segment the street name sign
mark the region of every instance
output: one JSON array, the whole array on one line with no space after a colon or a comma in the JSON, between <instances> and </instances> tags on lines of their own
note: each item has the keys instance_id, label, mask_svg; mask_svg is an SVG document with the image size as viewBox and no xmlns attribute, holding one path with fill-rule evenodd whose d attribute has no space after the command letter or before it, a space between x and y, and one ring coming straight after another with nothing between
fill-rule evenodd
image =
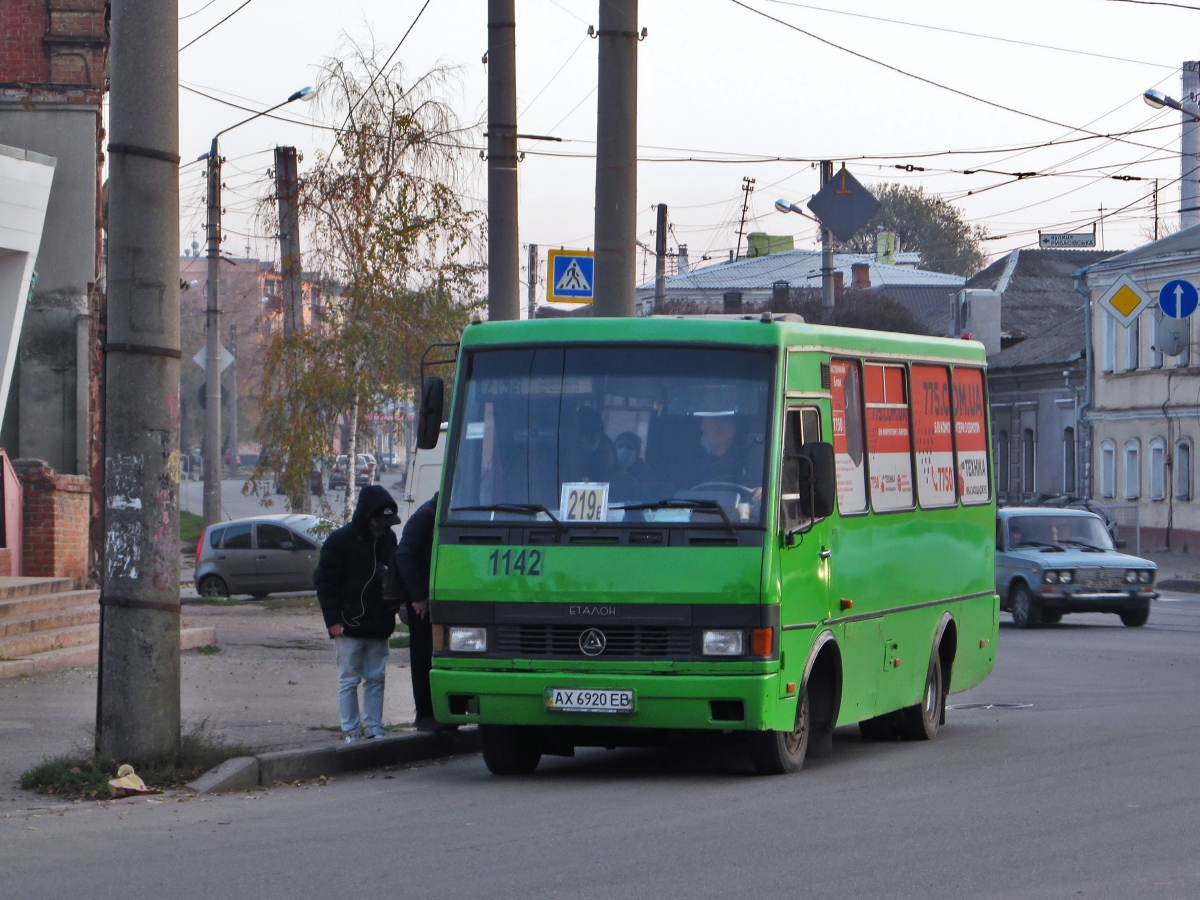
<instances>
[{"instance_id":1,"label":"street name sign","mask_svg":"<svg viewBox=\"0 0 1200 900\"><path fill-rule=\"evenodd\" d=\"M1127 329L1145 309L1155 302L1154 298L1140 287L1127 275L1123 275L1098 299L1097 303Z\"/></svg>"},{"instance_id":2,"label":"street name sign","mask_svg":"<svg viewBox=\"0 0 1200 900\"><path fill-rule=\"evenodd\" d=\"M230 366L235 360L232 354L224 347L219 346L221 360L220 371L222 372ZM206 348L202 348L198 353L193 356L193 360L202 370L206 371L206 361L207 353Z\"/></svg>"},{"instance_id":3,"label":"street name sign","mask_svg":"<svg viewBox=\"0 0 1200 900\"><path fill-rule=\"evenodd\" d=\"M551 249L548 253L548 264L547 295L548 302L585 303L592 303L594 294L594 255L592 251L583 251L559 249Z\"/></svg>"},{"instance_id":4,"label":"street name sign","mask_svg":"<svg viewBox=\"0 0 1200 900\"><path fill-rule=\"evenodd\" d=\"M809 200L807 206L839 241L848 241L880 207L879 201L849 173L843 164L842 169Z\"/></svg>"},{"instance_id":5,"label":"street name sign","mask_svg":"<svg viewBox=\"0 0 1200 900\"><path fill-rule=\"evenodd\" d=\"M1198 296L1196 287L1186 280L1178 279L1169 282L1160 290L1158 301L1164 313L1169 317L1179 319L1188 318L1196 311L1198 303Z\"/></svg>"},{"instance_id":6,"label":"street name sign","mask_svg":"<svg viewBox=\"0 0 1200 900\"><path fill-rule=\"evenodd\" d=\"M1039 246L1043 249L1079 248L1094 248L1096 244L1096 238L1094 233L1040 233L1039 238Z\"/></svg>"}]
</instances>

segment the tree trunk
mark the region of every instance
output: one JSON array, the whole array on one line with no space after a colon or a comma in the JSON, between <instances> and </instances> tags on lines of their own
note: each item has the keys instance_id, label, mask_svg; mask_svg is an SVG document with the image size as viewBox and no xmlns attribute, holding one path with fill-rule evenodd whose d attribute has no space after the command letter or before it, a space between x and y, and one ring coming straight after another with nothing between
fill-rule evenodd
<instances>
[{"instance_id":1,"label":"tree trunk","mask_svg":"<svg viewBox=\"0 0 1200 900\"><path fill-rule=\"evenodd\" d=\"M359 411L359 398L357 393L349 411L347 450L347 478L345 492L345 502L343 516L343 522L349 522L352 515L357 494L356 486L357 470L357 422Z\"/></svg>"}]
</instances>

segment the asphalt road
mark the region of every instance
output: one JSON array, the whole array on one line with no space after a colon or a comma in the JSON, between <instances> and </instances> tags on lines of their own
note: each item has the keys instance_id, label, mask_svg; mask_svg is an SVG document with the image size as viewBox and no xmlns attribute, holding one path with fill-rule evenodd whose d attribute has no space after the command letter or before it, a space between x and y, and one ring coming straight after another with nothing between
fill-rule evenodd
<instances>
[{"instance_id":1,"label":"asphalt road","mask_svg":"<svg viewBox=\"0 0 1200 900\"><path fill-rule=\"evenodd\" d=\"M575 759L550 759L530 778L491 778L478 757L249 795L196 800L134 801L0 820L0 896L511 897L1179 897L1200 897L1200 780L1196 774L1200 736L1200 597L1157 604L1147 628L1125 629L1115 617L1083 616L1033 633L1002 626L996 672L980 688L950 698L960 704L1023 704L1017 709L954 709L935 743L863 744L854 729L839 730L832 759L810 760L797 776L755 778L744 754L705 746L683 751L583 751Z\"/></svg>"}]
</instances>

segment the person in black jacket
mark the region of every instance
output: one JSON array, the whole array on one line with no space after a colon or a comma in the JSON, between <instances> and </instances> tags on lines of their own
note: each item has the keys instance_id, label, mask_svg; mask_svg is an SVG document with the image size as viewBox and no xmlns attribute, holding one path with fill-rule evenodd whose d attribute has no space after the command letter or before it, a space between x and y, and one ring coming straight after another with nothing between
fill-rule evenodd
<instances>
[{"instance_id":1,"label":"person in black jacket","mask_svg":"<svg viewBox=\"0 0 1200 900\"><path fill-rule=\"evenodd\" d=\"M410 636L411 677L416 713L415 725L418 731L452 731L458 726L438 723L434 716L430 687L430 672L432 664L432 630L428 603L431 561L438 494L417 508L405 524L396 553L396 566L407 595L406 605Z\"/></svg>"},{"instance_id":2,"label":"person in black jacket","mask_svg":"<svg viewBox=\"0 0 1200 900\"><path fill-rule=\"evenodd\" d=\"M396 502L384 487L374 484L361 490L351 522L335 531L325 540L313 578L328 634L336 641L336 656L339 672L339 712L344 740L349 744L359 739L361 729L369 739L385 735L382 717L388 641L395 628L396 606L384 584L392 582L392 562L397 542L392 526L399 523ZM358 685L363 683L361 720L359 711Z\"/></svg>"}]
</instances>

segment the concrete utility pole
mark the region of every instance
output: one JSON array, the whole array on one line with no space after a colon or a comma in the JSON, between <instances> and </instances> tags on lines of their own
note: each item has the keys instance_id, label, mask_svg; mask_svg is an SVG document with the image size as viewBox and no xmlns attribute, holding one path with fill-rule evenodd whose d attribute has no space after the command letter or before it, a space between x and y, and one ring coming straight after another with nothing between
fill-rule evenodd
<instances>
[{"instance_id":1,"label":"concrete utility pole","mask_svg":"<svg viewBox=\"0 0 1200 900\"><path fill-rule=\"evenodd\" d=\"M822 254L822 299L821 303L823 319L828 321L834 308L834 267L833 235L829 228L822 224L820 229ZM833 166L832 161L820 161L820 185L822 189L833 177Z\"/></svg>"},{"instance_id":2,"label":"concrete utility pole","mask_svg":"<svg viewBox=\"0 0 1200 900\"><path fill-rule=\"evenodd\" d=\"M178 236L178 5L176 0L112 0L111 13L108 274L104 534L97 745L100 752L119 761L145 760L177 751L180 737L180 622L178 524L180 393L180 330Z\"/></svg>"},{"instance_id":3,"label":"concrete utility pole","mask_svg":"<svg viewBox=\"0 0 1200 900\"><path fill-rule=\"evenodd\" d=\"M527 276L527 318L533 321L537 316L537 275L539 263L539 249L537 244L529 244L528 249Z\"/></svg>"},{"instance_id":4,"label":"concrete utility pole","mask_svg":"<svg viewBox=\"0 0 1200 900\"><path fill-rule=\"evenodd\" d=\"M600 0L599 11L597 155L595 190L595 255L593 312L595 316L631 317L636 314L636 261L635 257L637 182L637 82L638 0Z\"/></svg>"},{"instance_id":5,"label":"concrete utility pole","mask_svg":"<svg viewBox=\"0 0 1200 900\"><path fill-rule=\"evenodd\" d=\"M281 267L283 300L283 322L285 334L291 334L303 328L302 285L302 269L298 213L298 172L296 147L275 147L275 174L280 232Z\"/></svg>"},{"instance_id":6,"label":"concrete utility pole","mask_svg":"<svg viewBox=\"0 0 1200 900\"><path fill-rule=\"evenodd\" d=\"M236 477L238 462L238 385L237 380L238 360L236 343L237 335L236 323L231 321L229 329L229 351L234 360L230 366L230 412L229 441L231 452L230 477Z\"/></svg>"},{"instance_id":7,"label":"concrete utility pole","mask_svg":"<svg viewBox=\"0 0 1200 900\"><path fill-rule=\"evenodd\" d=\"M655 251L656 256L655 277L654 312L661 313L665 303L666 285L667 220L667 204L657 204L657 211Z\"/></svg>"},{"instance_id":8,"label":"concrete utility pole","mask_svg":"<svg viewBox=\"0 0 1200 900\"><path fill-rule=\"evenodd\" d=\"M222 427L221 422L221 366L219 333L220 315L221 176L221 163L217 137L213 137L207 160L207 265L205 426L203 461L203 520L206 527L221 522Z\"/></svg>"},{"instance_id":9,"label":"concrete utility pole","mask_svg":"<svg viewBox=\"0 0 1200 900\"><path fill-rule=\"evenodd\" d=\"M519 282L516 78L514 0L488 0L488 315L490 320L520 319Z\"/></svg>"},{"instance_id":10,"label":"concrete utility pole","mask_svg":"<svg viewBox=\"0 0 1200 900\"><path fill-rule=\"evenodd\" d=\"M1200 223L1200 123L1188 111L1181 111L1182 121L1181 162L1181 192L1180 227L1184 229ZM1185 107L1195 108L1200 102L1200 61L1189 61L1182 64L1182 102Z\"/></svg>"}]
</instances>

